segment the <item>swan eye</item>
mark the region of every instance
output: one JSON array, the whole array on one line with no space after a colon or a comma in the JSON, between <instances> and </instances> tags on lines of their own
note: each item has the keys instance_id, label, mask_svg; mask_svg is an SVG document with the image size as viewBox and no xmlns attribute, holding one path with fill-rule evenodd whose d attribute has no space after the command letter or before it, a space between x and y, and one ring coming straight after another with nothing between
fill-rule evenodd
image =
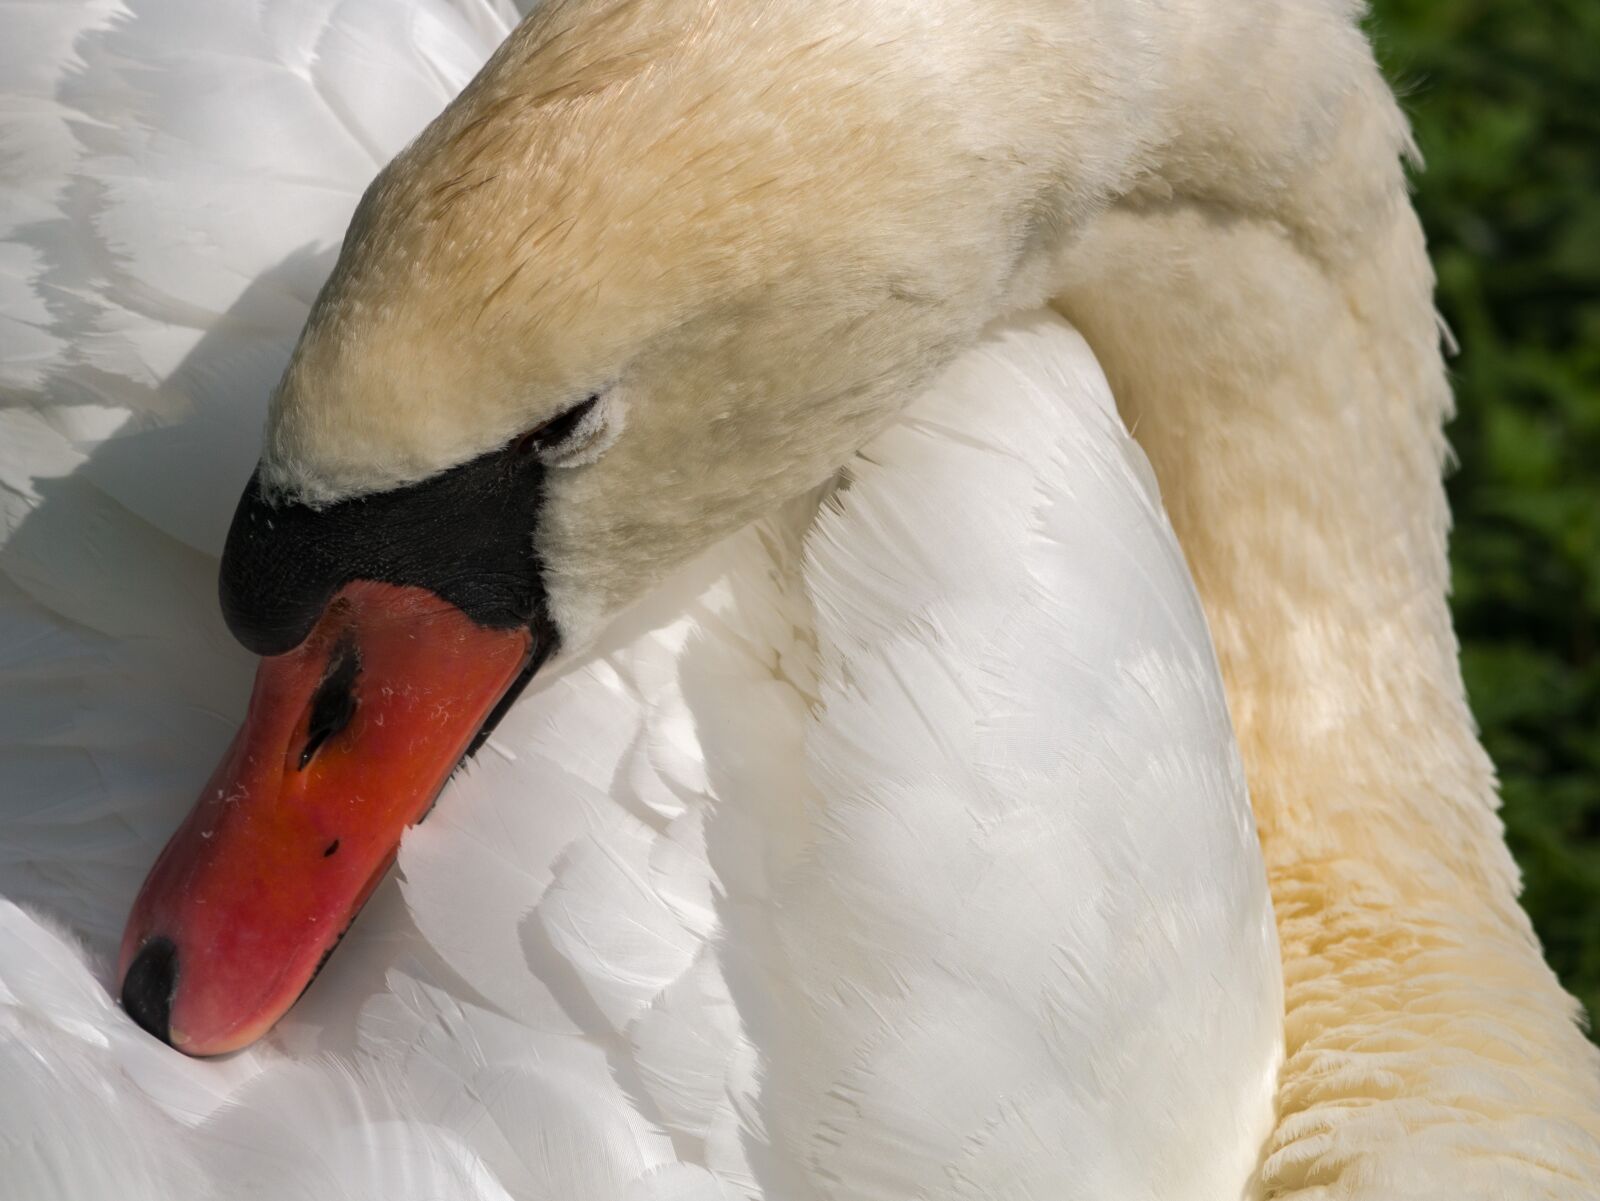
<instances>
[{"instance_id":1,"label":"swan eye","mask_svg":"<svg viewBox=\"0 0 1600 1201\"><path fill-rule=\"evenodd\" d=\"M592 461L609 442L614 434L611 408L604 393L596 393L522 435L515 444L518 455L536 454L547 466L573 466Z\"/></svg>"}]
</instances>

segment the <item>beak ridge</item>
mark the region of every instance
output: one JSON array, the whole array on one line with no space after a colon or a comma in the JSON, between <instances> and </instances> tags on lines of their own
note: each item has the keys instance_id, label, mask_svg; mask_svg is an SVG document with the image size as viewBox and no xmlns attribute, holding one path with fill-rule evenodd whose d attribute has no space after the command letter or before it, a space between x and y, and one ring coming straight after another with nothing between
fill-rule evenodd
<instances>
[{"instance_id":1,"label":"beak ridge","mask_svg":"<svg viewBox=\"0 0 1600 1201\"><path fill-rule=\"evenodd\" d=\"M264 1033L301 995L395 858L404 830L422 819L458 764L526 679L546 648L532 628L488 629L426 589L362 581L341 588L313 628L295 649L261 660L246 719L198 801L157 860L133 907L122 943L120 992L126 1012L145 1030L190 1055L213 1055L239 1049Z\"/></svg>"}]
</instances>

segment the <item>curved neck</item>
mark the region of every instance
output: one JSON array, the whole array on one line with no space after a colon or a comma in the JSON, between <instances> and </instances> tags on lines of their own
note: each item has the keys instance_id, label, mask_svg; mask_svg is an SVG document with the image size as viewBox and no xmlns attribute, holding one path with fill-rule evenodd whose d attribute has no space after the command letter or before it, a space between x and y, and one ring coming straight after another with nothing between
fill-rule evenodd
<instances>
[{"instance_id":1,"label":"curved neck","mask_svg":"<svg viewBox=\"0 0 1600 1201\"><path fill-rule=\"evenodd\" d=\"M1161 195L1127 197L1074 242L1058 307L1085 333L1109 374L1128 423L1148 452L1206 606L1241 742L1277 911L1286 977L1286 1051L1277 1130L1265 1153L1262 1184L1270 1197L1320 1185L1339 1196L1395 1196L1424 1181L1431 1195L1476 1195L1487 1162L1508 1194L1600 1167L1600 1057L1574 1024L1575 1005L1554 980L1516 898L1520 883L1497 820L1495 781L1466 704L1448 608L1442 423L1450 408L1422 234L1405 194L1406 126L1363 45L1356 63L1333 52L1309 66L1274 125L1304 135L1287 154L1268 139L1228 146L1198 137L1173 142ZM1212 114L1238 100L1214 96Z\"/></svg>"}]
</instances>

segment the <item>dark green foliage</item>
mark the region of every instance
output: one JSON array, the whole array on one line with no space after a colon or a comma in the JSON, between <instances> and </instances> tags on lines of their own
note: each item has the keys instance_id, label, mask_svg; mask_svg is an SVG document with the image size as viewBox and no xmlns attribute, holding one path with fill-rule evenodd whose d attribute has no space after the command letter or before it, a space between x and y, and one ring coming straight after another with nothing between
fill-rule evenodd
<instances>
[{"instance_id":1,"label":"dark green foliage","mask_svg":"<svg viewBox=\"0 0 1600 1201\"><path fill-rule=\"evenodd\" d=\"M1470 698L1503 781L1504 818L1527 884L1524 899L1555 968L1600 1026L1600 4L1592 0L1549 0L1536 6L1493 0L1376 0L1369 26L1387 71L1405 98L1428 169L1417 181L1417 199L1440 278L1439 304L1463 348L1452 364L1460 414L1449 430L1460 464L1449 483L1456 524L1453 543L1454 607Z\"/></svg>"}]
</instances>

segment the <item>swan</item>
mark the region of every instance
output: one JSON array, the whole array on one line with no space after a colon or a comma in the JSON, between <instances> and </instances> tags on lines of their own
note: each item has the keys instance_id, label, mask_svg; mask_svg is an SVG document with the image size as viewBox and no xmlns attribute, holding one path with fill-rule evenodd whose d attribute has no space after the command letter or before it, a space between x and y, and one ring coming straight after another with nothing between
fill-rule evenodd
<instances>
[{"instance_id":1,"label":"swan","mask_svg":"<svg viewBox=\"0 0 1600 1201\"><path fill-rule=\"evenodd\" d=\"M5 1114L7 1179L26 1197L786 1196L930 1189L952 1171L959 1191L1223 1196L1241 1191L1268 1127L1282 995L1265 881L1204 620L1140 454L1123 432L1091 353L1060 319L1038 314L996 329L851 468L849 488L802 499L684 567L589 654L525 696L401 856L404 895L388 884L305 999L264 1046L200 1065L171 1054L112 1006L104 964L73 953L73 934L104 956L150 862L238 717L249 672L208 599L228 516L208 528L188 473L237 446L214 491L234 490L255 457L254 363L279 367L310 302L283 305L271 270L164 374L161 399L188 409L164 425L37 395L9 414L8 637L43 723L18 722L29 804L8 821L8 894L46 912L0 909L0 1057L17 1107ZM197 744L159 773L125 748L147 715ZM74 43L93 62L145 60L137 19ZM291 235L258 253L238 237L220 240L224 266L246 279L297 248ZM185 92L184 71L207 71L206 57L179 48L140 79ZM51 363L48 389L106 382L72 363ZM146 313L93 287L108 321L141 323ZM893 967L902 984L859 971L863 949ZM972 491L963 522L946 511L951 480ZM105 211L73 228L72 241L92 251ZM80 354L96 350L81 318L60 326ZM162 222L143 231L152 260L167 253ZM1078 1147L1033 1135L1047 1115ZM84 758L105 783L80 799ZM102 745L86 692L118 741ZM136 580L161 584L162 597L128 597ZM62 646L87 636L92 668ZM170 336L170 309L142 330ZM374 164L347 181L352 205Z\"/></svg>"},{"instance_id":2,"label":"swan","mask_svg":"<svg viewBox=\"0 0 1600 1201\"><path fill-rule=\"evenodd\" d=\"M1597 1064L1519 909L1443 606L1442 372L1420 237L1403 195L1404 125L1343 5L1277 2L1223 11L1123 7L552 3L535 11L364 195L335 265L301 248L338 235L360 186L473 72L513 15L491 4L222 6L149 1L13 9L17 207L4 313L22 350L8 366L6 579L17 679L52 669L20 723L19 895L59 914L4 910L8 1063L23 1082L9 1136L39 1163L37 1195L183 1195L205 1185L261 1195L869 1196L1585 1195L1596 1160ZM273 740L336 781L353 675L454 690L417 762L391 764L406 807L313 848L344 874L329 892L298 858L267 893L240 887L258 837L217 819L264 783L251 751ZM243 733L135 907L116 980L97 984L58 923L103 944L107 881L171 828L172 765L142 755L228 723L247 667L202 598L228 520L209 506L250 470L257 414L224 386L283 366L259 466L234 517L221 572L229 630L268 658ZM114 983L140 1025L202 1054L257 1036L292 1002L456 757L491 717L500 721L443 806L402 847L403 894L380 884L364 921L269 1048L202 1065L175 1056L115 1014L102 984ZM951 871L982 811L939 813L958 767L961 803L1082 790L1075 818L1140 823L1125 845L1045 821L967 879ZM1133 648L1154 657L1141 696L1063 695ZM1110 419L1111 392L1149 459L1205 608L1191 602L1141 458ZM198 938L213 904L265 938L246 954ZM1131 778L1168 782L1193 808L1115 810ZM1209 624L1244 758L1236 772L1205 628ZM514 505L533 494L537 565L530 575ZM1096 931L1038 928L1100 904ZM76 839L82 859L37 861L50 837ZM363 721L420 719L362 696ZM1096 718L1112 749L1059 733ZM533 666L535 691L497 713ZM227 666L196 672L196 642ZM111 1167L71 1153L115 1146Z\"/></svg>"}]
</instances>

